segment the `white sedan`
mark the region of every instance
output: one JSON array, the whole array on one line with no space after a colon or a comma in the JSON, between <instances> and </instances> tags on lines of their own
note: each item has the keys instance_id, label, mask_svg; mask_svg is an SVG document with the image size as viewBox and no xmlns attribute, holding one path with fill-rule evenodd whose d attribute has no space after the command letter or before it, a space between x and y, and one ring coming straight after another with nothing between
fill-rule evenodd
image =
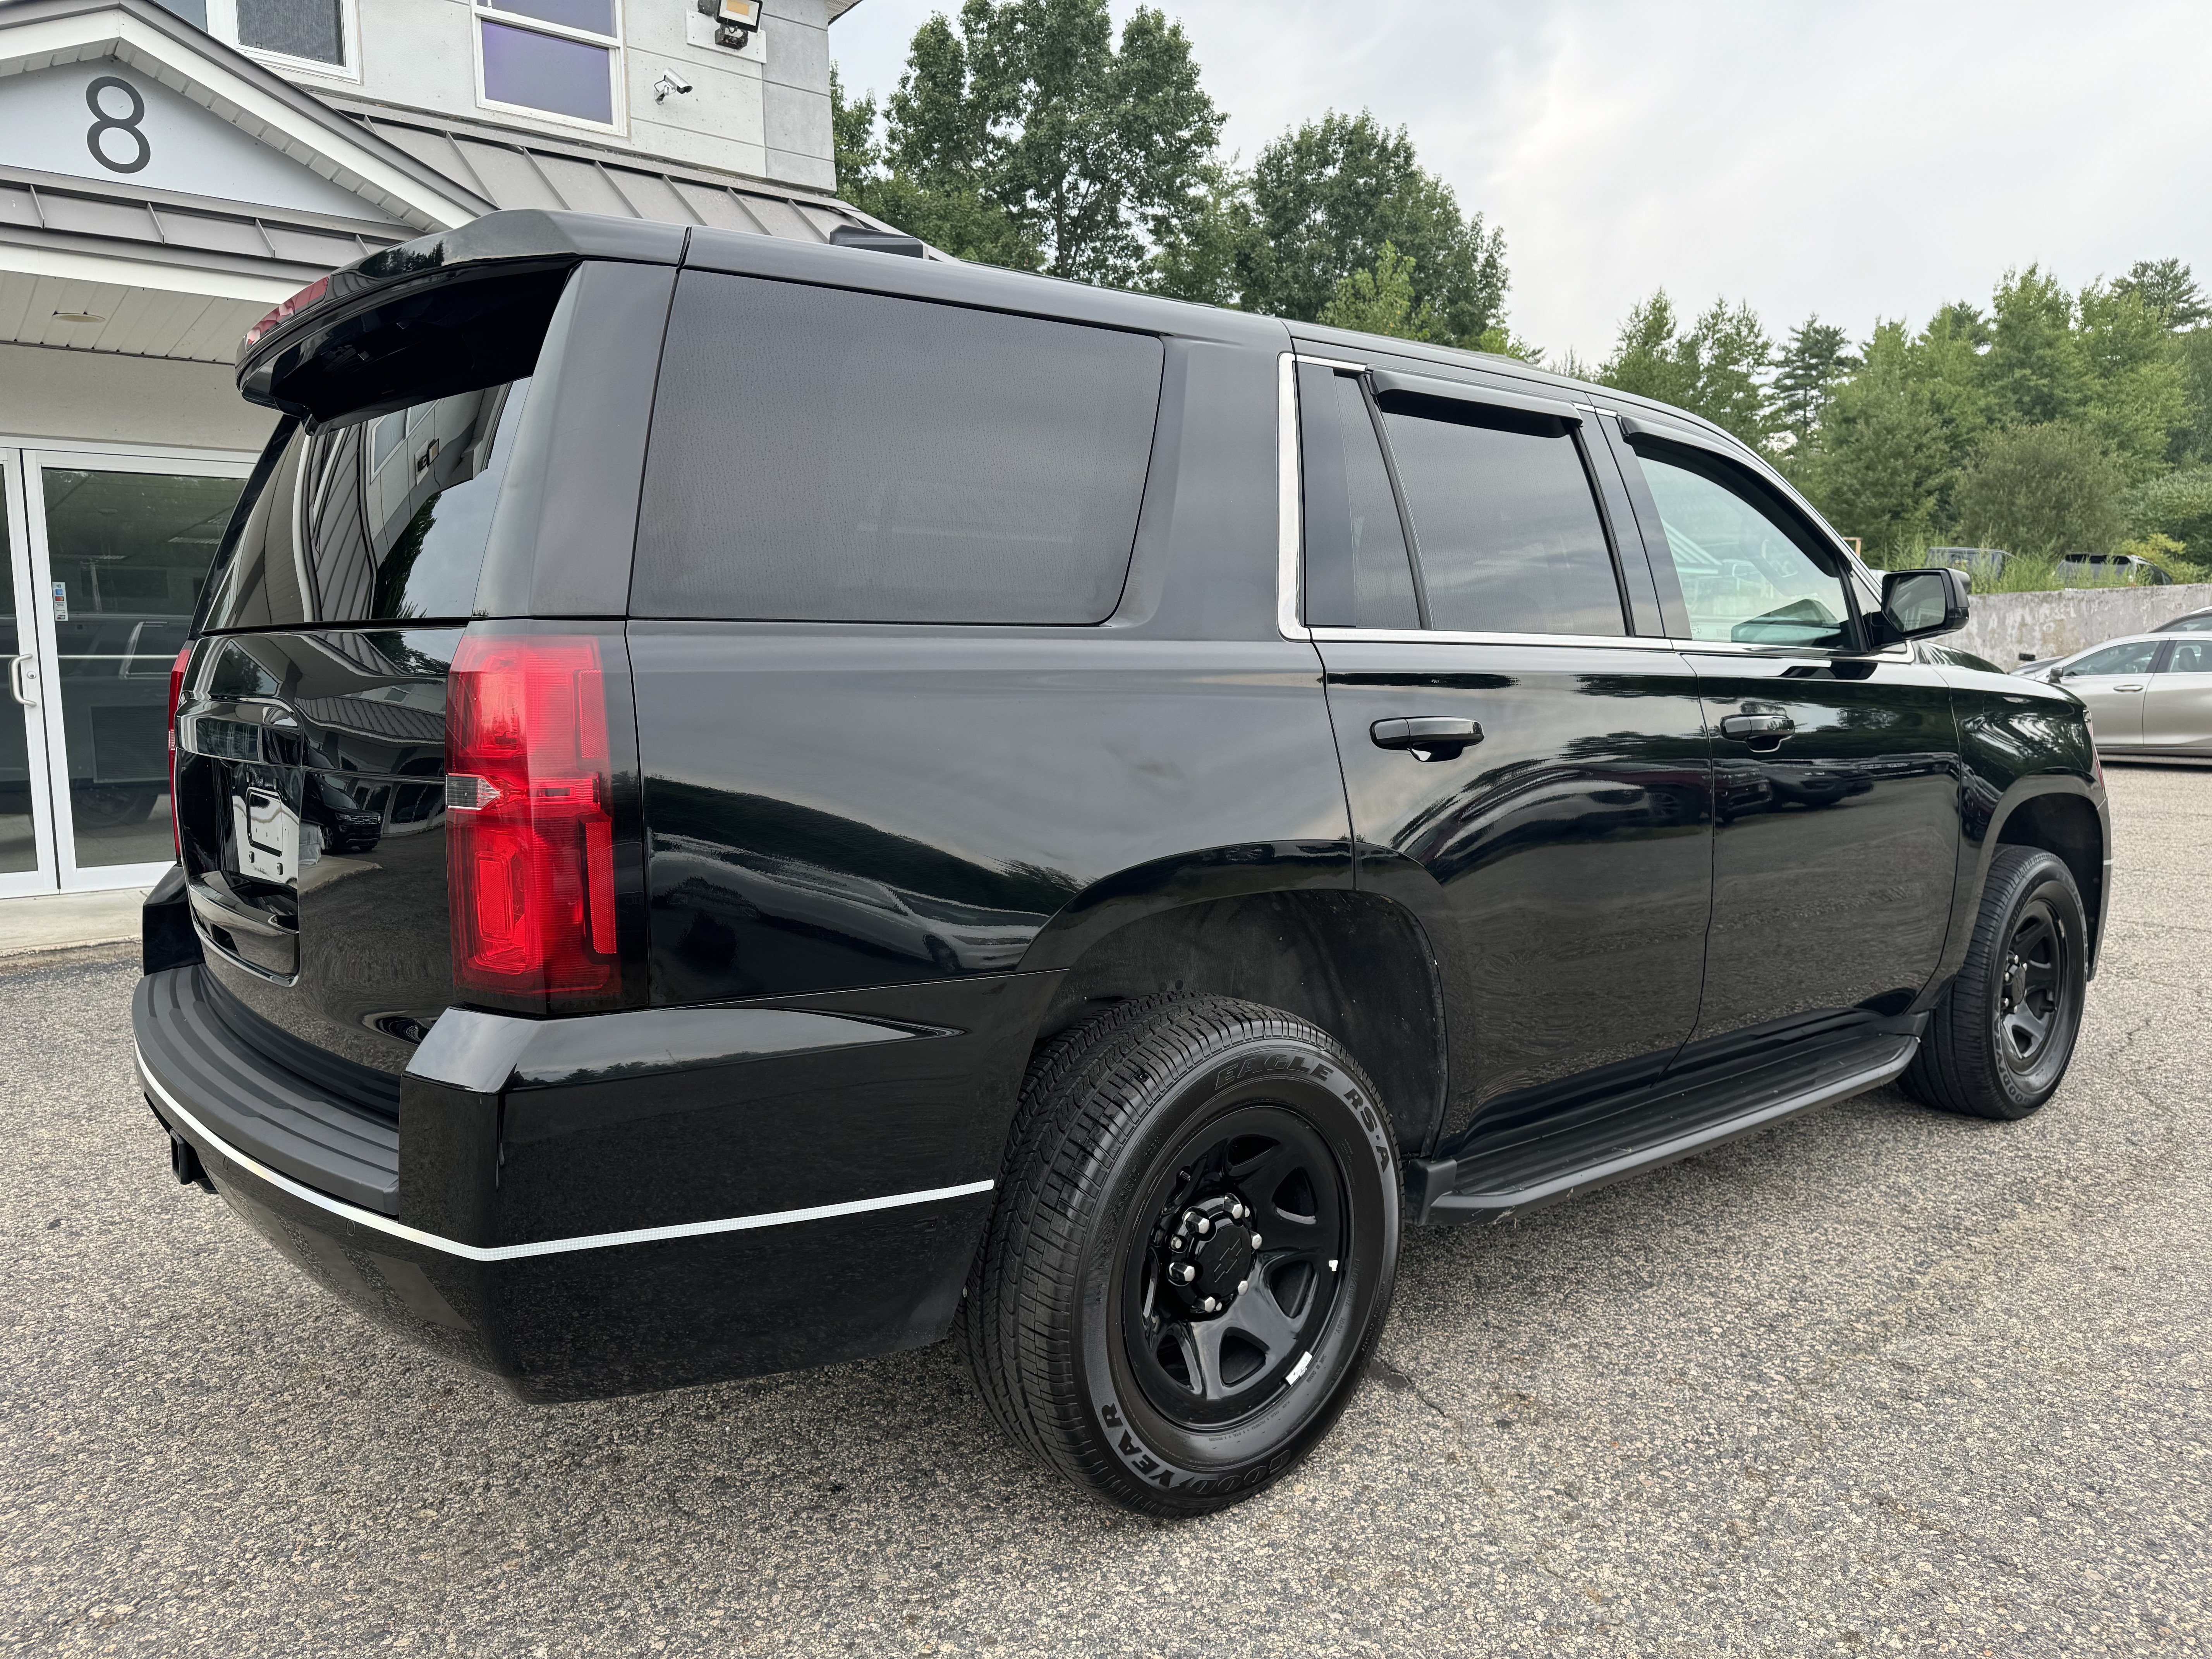
<instances>
[{"instance_id":1,"label":"white sedan","mask_svg":"<svg viewBox=\"0 0 2212 1659\"><path fill-rule=\"evenodd\" d=\"M2027 665L2016 672L2063 686L2078 696L2093 713L2098 749L2104 753L2212 757L2212 636L2160 632L2136 635L2106 642L2057 661Z\"/></svg>"}]
</instances>

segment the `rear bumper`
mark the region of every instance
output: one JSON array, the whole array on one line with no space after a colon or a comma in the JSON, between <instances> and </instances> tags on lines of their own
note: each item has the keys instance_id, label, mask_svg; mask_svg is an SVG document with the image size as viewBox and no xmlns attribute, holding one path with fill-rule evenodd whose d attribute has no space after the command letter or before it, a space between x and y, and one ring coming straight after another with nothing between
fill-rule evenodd
<instances>
[{"instance_id":1,"label":"rear bumper","mask_svg":"<svg viewBox=\"0 0 2212 1659\"><path fill-rule=\"evenodd\" d=\"M391 1212L334 1192L295 1144L248 1144L237 1101L210 1102L204 1073L179 1060L179 999L149 978L139 998L138 1066L149 1101L171 1132L191 1143L216 1189L241 1217L317 1282L380 1323L503 1379L523 1399L549 1401L601 1397L823 1364L936 1340L950 1324L985 1217L1023 1061L1036 975L968 988L967 1024L776 1008L655 1011L539 1023L452 1010L434 1028L403 1085Z\"/></svg>"}]
</instances>

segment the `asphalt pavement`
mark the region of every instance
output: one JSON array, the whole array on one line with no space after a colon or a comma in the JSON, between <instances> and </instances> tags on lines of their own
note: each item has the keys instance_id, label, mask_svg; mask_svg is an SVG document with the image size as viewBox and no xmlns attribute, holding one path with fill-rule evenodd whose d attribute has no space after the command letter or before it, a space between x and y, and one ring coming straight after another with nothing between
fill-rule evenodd
<instances>
[{"instance_id":1,"label":"asphalt pavement","mask_svg":"<svg viewBox=\"0 0 2212 1659\"><path fill-rule=\"evenodd\" d=\"M1711 1155L1504 1228L1410 1234L1383 1354L1331 1440L1278 1489L1218 1518L1164 1526L1102 1508L1030 1464L995 1431L948 1346L817 1371L600 1404L535 1407L358 1321L201 1192L179 1188L131 1075L127 957L21 957L0 972L0 1650L31 1652L320 1656L394 1650L495 1656L873 1653L1270 1655L2186 1654L2212 1650L2212 1136L2206 1133L2212 1050L2212 769L2114 765L2118 899L2078 1057L2063 1091L2033 1120L2008 1126L1939 1115L1887 1091L1824 1109Z\"/></svg>"}]
</instances>

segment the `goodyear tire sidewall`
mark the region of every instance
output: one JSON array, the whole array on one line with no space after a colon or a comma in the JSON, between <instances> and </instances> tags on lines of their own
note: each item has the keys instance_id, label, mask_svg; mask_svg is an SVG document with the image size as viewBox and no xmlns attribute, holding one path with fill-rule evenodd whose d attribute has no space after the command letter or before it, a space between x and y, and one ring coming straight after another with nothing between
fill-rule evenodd
<instances>
[{"instance_id":1,"label":"goodyear tire sidewall","mask_svg":"<svg viewBox=\"0 0 2212 1659\"><path fill-rule=\"evenodd\" d=\"M1389 1121L1364 1081L1339 1055L1295 1037L1249 1037L1222 1045L1162 1089L1113 1160L1101 1208L1085 1239L1077 1306L1077 1400L1086 1425L1120 1474L1150 1507L1214 1508L1265 1486L1297 1463L1342 1411L1387 1312L1395 1277L1400 1215L1401 1176ZM1163 1418L1146 1400L1128 1365L1118 1312L1131 1229L1151 1225L1152 1217L1135 1213L1168 1154L1212 1122L1243 1107L1263 1103L1291 1108L1313 1125L1337 1160L1349 1202L1350 1252L1342 1259L1337 1298L1305 1375L1249 1417L1213 1433L1193 1432Z\"/></svg>"}]
</instances>

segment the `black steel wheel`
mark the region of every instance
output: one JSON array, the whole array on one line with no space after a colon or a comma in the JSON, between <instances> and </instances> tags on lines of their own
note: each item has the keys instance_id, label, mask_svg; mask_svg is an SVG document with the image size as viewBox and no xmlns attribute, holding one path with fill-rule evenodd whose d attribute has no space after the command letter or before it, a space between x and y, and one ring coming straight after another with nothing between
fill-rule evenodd
<instances>
[{"instance_id":1,"label":"black steel wheel","mask_svg":"<svg viewBox=\"0 0 2212 1659\"><path fill-rule=\"evenodd\" d=\"M1169 1421L1194 1432L1216 1429L1257 1411L1284 1389L1334 1304L1345 1236L1346 1180L1327 1141L1302 1114L1286 1106L1263 1103L1208 1122L1170 1155L1139 1209L1154 1212L1149 1231L1130 1230L1122 1276L1121 1329L1132 1373L1146 1401Z\"/></svg>"},{"instance_id":2,"label":"black steel wheel","mask_svg":"<svg viewBox=\"0 0 2212 1659\"><path fill-rule=\"evenodd\" d=\"M2073 876L2061 860L2041 849L2006 847L1993 857L1966 962L1933 1014L1919 1052L1903 1079L1909 1091L1927 1104L1974 1115L2016 1120L2039 1109L2056 1091L2070 1062L2084 1005L2088 935L2084 909Z\"/></svg>"},{"instance_id":3,"label":"black steel wheel","mask_svg":"<svg viewBox=\"0 0 2212 1659\"><path fill-rule=\"evenodd\" d=\"M985 1399L1006 1431L1052 1468L1112 1500L1152 1515L1200 1515L1251 1495L1294 1466L1331 1426L1348 1400L1386 1316L1398 1244L1400 1176L1390 1125L1358 1063L1325 1033L1284 1012L1222 998L1176 995L1130 1001L1048 1046L1031 1070L1012 1139L1000 1194L963 1302L964 1340Z\"/></svg>"}]
</instances>

